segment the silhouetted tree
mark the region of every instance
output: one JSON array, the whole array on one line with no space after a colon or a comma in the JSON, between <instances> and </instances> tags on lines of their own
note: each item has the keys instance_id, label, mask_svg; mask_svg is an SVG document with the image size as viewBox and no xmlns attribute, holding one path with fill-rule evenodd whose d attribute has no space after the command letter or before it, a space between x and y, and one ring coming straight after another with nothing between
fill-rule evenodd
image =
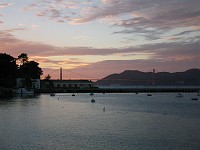
<instances>
[{"instance_id":1,"label":"silhouetted tree","mask_svg":"<svg viewBox=\"0 0 200 150\"><path fill-rule=\"evenodd\" d=\"M5 53L0 53L0 87L13 87L16 79L16 77L24 78L25 80L24 84L28 87L32 86L31 79L40 79L40 77L43 73L42 69L39 67L39 63L38 63L34 61L28 61L28 55L25 53L20 54L17 58L15 58ZM16 63L16 62L18 59L21 63L19 67Z\"/></svg>"},{"instance_id":2,"label":"silhouetted tree","mask_svg":"<svg viewBox=\"0 0 200 150\"><path fill-rule=\"evenodd\" d=\"M49 89L52 89L53 87L53 83L51 79L50 81L51 77L48 73L47 77L46 75L44 81L45 79L46 83L49 83L45 86Z\"/></svg>"},{"instance_id":3,"label":"silhouetted tree","mask_svg":"<svg viewBox=\"0 0 200 150\"><path fill-rule=\"evenodd\" d=\"M21 65L28 62L28 55L25 53L23 53L19 55L17 59L18 60L21 62Z\"/></svg>"},{"instance_id":4,"label":"silhouetted tree","mask_svg":"<svg viewBox=\"0 0 200 150\"><path fill-rule=\"evenodd\" d=\"M21 65L20 65L19 69L20 75L21 78L25 78L25 82L24 84L29 88L31 87L32 83L31 84L31 79L40 79L40 77L43 73L42 69L39 67L39 63L38 63L34 61L27 61L29 62L25 62Z\"/></svg>"},{"instance_id":5,"label":"silhouetted tree","mask_svg":"<svg viewBox=\"0 0 200 150\"><path fill-rule=\"evenodd\" d=\"M48 74L49 75L45 76L45 80L50 80L51 78L52 77Z\"/></svg>"},{"instance_id":6,"label":"silhouetted tree","mask_svg":"<svg viewBox=\"0 0 200 150\"><path fill-rule=\"evenodd\" d=\"M0 86L7 87L13 87L13 86L15 82L16 75L17 69L16 59L13 57L5 53L0 53Z\"/></svg>"},{"instance_id":7,"label":"silhouetted tree","mask_svg":"<svg viewBox=\"0 0 200 150\"><path fill-rule=\"evenodd\" d=\"M40 79L40 77L43 73L42 69L39 67L39 63L38 63L34 61L29 61L21 65L20 66L20 73L21 77L25 77L25 78L27 77L33 79Z\"/></svg>"}]
</instances>

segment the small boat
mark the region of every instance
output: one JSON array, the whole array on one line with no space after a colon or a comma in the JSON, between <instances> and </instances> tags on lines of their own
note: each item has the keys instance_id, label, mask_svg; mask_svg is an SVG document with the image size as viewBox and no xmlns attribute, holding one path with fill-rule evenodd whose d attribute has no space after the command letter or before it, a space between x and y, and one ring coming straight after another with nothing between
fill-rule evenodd
<instances>
[{"instance_id":1,"label":"small boat","mask_svg":"<svg viewBox=\"0 0 200 150\"><path fill-rule=\"evenodd\" d=\"M55 96L55 93L51 93L50 96Z\"/></svg>"},{"instance_id":2,"label":"small boat","mask_svg":"<svg viewBox=\"0 0 200 150\"><path fill-rule=\"evenodd\" d=\"M92 92L91 91L90 96L93 96L95 94Z\"/></svg>"},{"instance_id":3,"label":"small boat","mask_svg":"<svg viewBox=\"0 0 200 150\"><path fill-rule=\"evenodd\" d=\"M152 96L152 94L147 94L147 96Z\"/></svg>"},{"instance_id":4,"label":"small boat","mask_svg":"<svg viewBox=\"0 0 200 150\"><path fill-rule=\"evenodd\" d=\"M197 101L199 99L197 98L191 98L191 100L193 100Z\"/></svg>"},{"instance_id":5,"label":"small boat","mask_svg":"<svg viewBox=\"0 0 200 150\"><path fill-rule=\"evenodd\" d=\"M180 93L177 93L176 97L182 97L184 96Z\"/></svg>"},{"instance_id":6,"label":"small boat","mask_svg":"<svg viewBox=\"0 0 200 150\"><path fill-rule=\"evenodd\" d=\"M93 99L92 98L91 103L95 103L95 100Z\"/></svg>"},{"instance_id":7,"label":"small boat","mask_svg":"<svg viewBox=\"0 0 200 150\"><path fill-rule=\"evenodd\" d=\"M75 96L74 92L72 95L73 96Z\"/></svg>"}]
</instances>

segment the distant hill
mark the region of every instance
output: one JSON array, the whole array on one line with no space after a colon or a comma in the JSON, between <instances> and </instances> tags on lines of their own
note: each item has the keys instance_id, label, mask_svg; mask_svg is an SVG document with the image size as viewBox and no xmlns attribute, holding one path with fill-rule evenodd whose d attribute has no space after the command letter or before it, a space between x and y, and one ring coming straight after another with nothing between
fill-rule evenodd
<instances>
[{"instance_id":1,"label":"distant hill","mask_svg":"<svg viewBox=\"0 0 200 150\"><path fill-rule=\"evenodd\" d=\"M125 86L145 85L153 85L153 73L151 72L143 72L136 70L127 70L119 74L112 74L102 79L97 81L96 84L100 86L116 85ZM154 81L155 85L159 86L163 86L163 85L167 86L180 85L186 85L190 86L195 85L200 85L200 69L191 69L184 72L176 72L172 73L166 72L159 72L154 74Z\"/></svg>"}]
</instances>

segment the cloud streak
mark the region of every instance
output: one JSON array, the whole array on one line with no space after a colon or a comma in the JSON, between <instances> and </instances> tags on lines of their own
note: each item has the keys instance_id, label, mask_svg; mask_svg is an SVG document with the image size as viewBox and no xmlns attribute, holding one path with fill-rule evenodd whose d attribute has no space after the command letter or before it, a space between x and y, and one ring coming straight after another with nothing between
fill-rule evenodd
<instances>
[{"instance_id":1,"label":"cloud streak","mask_svg":"<svg viewBox=\"0 0 200 150\"><path fill-rule=\"evenodd\" d=\"M0 3L0 9L3 8L8 7L14 4L10 3Z\"/></svg>"},{"instance_id":2,"label":"cloud streak","mask_svg":"<svg viewBox=\"0 0 200 150\"><path fill-rule=\"evenodd\" d=\"M102 0L99 2L89 0L84 2L72 0L67 1L61 0L54 0L50 1L46 0L39 4L31 4L30 7L36 8L37 12L37 16L42 17L46 17L59 23L80 24L87 23L95 21L108 20L103 23L109 23L113 27L120 27L124 30L113 32L116 34L137 34L137 36L143 37L147 40L159 40L163 38L164 34L168 33L173 30L182 28L180 29L184 30L180 32L188 32L192 33L193 28L198 28L197 32L200 32L199 26L200 22L200 1L196 0L173 0L175 1L158 0ZM179 33L171 33L171 36L175 36Z\"/></svg>"},{"instance_id":3,"label":"cloud streak","mask_svg":"<svg viewBox=\"0 0 200 150\"><path fill-rule=\"evenodd\" d=\"M13 30L0 31L0 52L5 52L12 55L17 56L22 53L27 53L33 59L41 63L43 68L50 70L46 68L58 68L61 66L70 66L71 70L88 75L87 71L93 72L95 76L102 77L107 74L114 72L119 72L126 69L137 69L145 71L149 68L155 68L160 70L163 68L171 70L175 70L175 68L179 68L186 69L194 67L200 67L198 64L200 64L200 53L199 49L200 45L200 41L189 43L185 42L163 43L149 44L145 44L141 46L124 48L103 48L101 49L89 47L57 47L40 43L33 42L20 40L14 37L12 33L19 30L25 30L22 28L11 29ZM103 60L97 60L94 62L88 62L78 57L87 56L112 56L114 55L123 55L123 59ZM139 55L137 54L151 56L147 59L143 59L139 58L133 59L127 59L126 56L130 57L130 55Z\"/></svg>"},{"instance_id":4,"label":"cloud streak","mask_svg":"<svg viewBox=\"0 0 200 150\"><path fill-rule=\"evenodd\" d=\"M70 66L69 68L87 75L87 71L101 77L109 73L120 72L126 69L136 69L146 71L150 68L172 70L176 70L178 68L182 68L186 69L194 67L200 67L199 64L200 53L199 49L200 45L200 0L175 0L171 1L161 0L100 0L96 1L88 0L83 1L77 0L38 0L21 3L0 3L0 10L4 10L0 14L0 27L4 27L0 31L0 52L5 52L17 56L21 53L27 53L31 58L41 63L43 68L47 70L51 67L56 68L60 66ZM96 39L90 39L86 41L89 43L98 43L98 47L90 46L55 46L49 43L58 40L71 39L84 44L84 40L91 36L99 35ZM23 17L28 18L28 15L32 15L34 22L28 23L23 20L17 21L15 26L14 19L10 19L5 10L13 5L16 13L19 13L18 19ZM29 31L25 33L33 33L33 38L37 37L36 33L43 34L45 43L25 40L27 36L23 31ZM56 39L45 37L48 32L48 35L60 34ZM46 26L50 29L61 30L50 33L45 30ZM104 40L109 46L103 48ZM67 36L59 31L66 31ZM99 27L103 27L102 31L98 31ZM122 44L116 43L122 40ZM80 29L83 23L84 28ZM104 31L108 33L98 33ZM74 30L73 34L70 30ZM34 29L35 33L31 32ZM9 25L11 22L13 26ZM112 42L106 41L108 39Z\"/></svg>"},{"instance_id":5,"label":"cloud streak","mask_svg":"<svg viewBox=\"0 0 200 150\"><path fill-rule=\"evenodd\" d=\"M12 53L17 50L19 54L20 53L27 51L30 55L35 56L62 56L60 55L70 56L75 55L73 56L94 55L98 55L102 56L118 54L150 53L155 53L156 57L161 53L165 52L168 54L175 55L177 52L177 55L191 55L198 54L200 53L198 47L200 47L200 41L193 43L189 43L185 42L185 43L180 42L168 43L146 44L139 47L117 48L103 48L81 47L58 47L50 45L34 42L20 40L15 38L15 37L11 34L17 30L25 30L22 28L18 28L13 30L5 31L0 31L0 45L2 50L6 50L7 52ZM165 55L164 54L163 59L167 56Z\"/></svg>"}]
</instances>

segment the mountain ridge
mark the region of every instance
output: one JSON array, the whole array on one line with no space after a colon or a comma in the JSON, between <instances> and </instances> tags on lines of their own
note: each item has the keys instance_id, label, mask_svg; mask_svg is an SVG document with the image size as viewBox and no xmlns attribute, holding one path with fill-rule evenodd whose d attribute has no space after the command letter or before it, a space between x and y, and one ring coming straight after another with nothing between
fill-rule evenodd
<instances>
[{"instance_id":1,"label":"mountain ridge","mask_svg":"<svg viewBox=\"0 0 200 150\"><path fill-rule=\"evenodd\" d=\"M158 72L153 74L153 72L144 72L137 70L125 70L122 72L118 74L117 73L111 74L97 81L96 84L100 86L118 85L125 86L129 86L144 85L148 85L148 86L152 85L165 86L184 85L189 86L196 85L200 85L200 69L196 68L192 68L183 72L172 72L174 73L166 72Z\"/></svg>"}]
</instances>

